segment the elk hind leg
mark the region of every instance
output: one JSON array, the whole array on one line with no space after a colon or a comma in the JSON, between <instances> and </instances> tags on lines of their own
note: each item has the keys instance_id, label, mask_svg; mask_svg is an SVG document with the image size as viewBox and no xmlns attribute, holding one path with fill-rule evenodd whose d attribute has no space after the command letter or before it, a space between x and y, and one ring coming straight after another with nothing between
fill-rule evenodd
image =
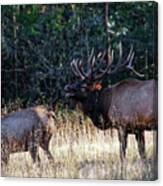
<instances>
[{"instance_id":1,"label":"elk hind leg","mask_svg":"<svg viewBox=\"0 0 163 186\"><path fill-rule=\"evenodd\" d=\"M152 163L153 175L153 180L156 180L158 177L158 134L157 130L155 131L153 131L153 159Z\"/></svg>"},{"instance_id":2,"label":"elk hind leg","mask_svg":"<svg viewBox=\"0 0 163 186\"><path fill-rule=\"evenodd\" d=\"M8 149L6 148L8 147L0 146L2 147L1 154L1 176L5 176L6 171L7 173L8 167L7 165L8 165L10 153Z\"/></svg>"},{"instance_id":3,"label":"elk hind leg","mask_svg":"<svg viewBox=\"0 0 163 186\"><path fill-rule=\"evenodd\" d=\"M143 166L144 168L142 170L142 178L143 180L146 179L146 172L148 172L147 169L148 169L146 161L145 146L145 140L144 131L138 131L136 134L136 138L138 145L139 154L141 158L141 160L144 166Z\"/></svg>"},{"instance_id":4,"label":"elk hind leg","mask_svg":"<svg viewBox=\"0 0 163 186\"><path fill-rule=\"evenodd\" d=\"M145 147L145 142L144 131L138 131L136 134L136 139L138 144L138 148L141 159L144 161L146 160Z\"/></svg>"},{"instance_id":5,"label":"elk hind leg","mask_svg":"<svg viewBox=\"0 0 163 186\"><path fill-rule=\"evenodd\" d=\"M5 176L5 174L8 170L8 165L10 154L10 148L8 140L3 134L2 132L1 137L1 175L4 176Z\"/></svg>"}]
</instances>

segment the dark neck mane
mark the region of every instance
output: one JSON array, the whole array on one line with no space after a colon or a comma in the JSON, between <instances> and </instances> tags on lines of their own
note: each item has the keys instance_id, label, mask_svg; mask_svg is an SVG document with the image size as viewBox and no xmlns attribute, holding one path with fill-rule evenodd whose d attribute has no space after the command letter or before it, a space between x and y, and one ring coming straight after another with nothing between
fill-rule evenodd
<instances>
[{"instance_id":1,"label":"dark neck mane","mask_svg":"<svg viewBox=\"0 0 163 186\"><path fill-rule=\"evenodd\" d=\"M110 127L111 124L110 123L107 118L108 118L108 113L111 101L112 94L111 93L111 89L105 89L101 91L97 91L92 93L88 96L88 99L80 103L82 108L81 108L85 115L91 118L91 119L93 123L96 127L101 129L104 130Z\"/></svg>"}]
</instances>

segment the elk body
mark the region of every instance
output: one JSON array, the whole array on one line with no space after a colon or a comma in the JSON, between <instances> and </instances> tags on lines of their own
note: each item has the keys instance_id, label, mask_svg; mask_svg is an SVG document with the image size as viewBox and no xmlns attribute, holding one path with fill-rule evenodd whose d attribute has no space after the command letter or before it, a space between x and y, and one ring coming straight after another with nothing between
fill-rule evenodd
<instances>
[{"instance_id":1,"label":"elk body","mask_svg":"<svg viewBox=\"0 0 163 186\"><path fill-rule=\"evenodd\" d=\"M139 76L144 76L133 68L132 63L134 57L134 53L132 47L126 59L122 59L122 49L120 44L119 51L119 59L115 66L113 63L113 56L110 57L110 61L107 62L103 60L103 57L95 56L91 54L90 58L88 60L88 72L86 73L82 68L82 61L74 60L71 65L75 75L81 79L78 83L68 84L65 88L66 96L75 100L79 105L84 113L85 114L90 117L94 125L99 128L103 130L110 128L117 128L120 145L120 156L122 164L123 164L126 155L127 139L128 134L135 134L138 145L139 153L142 159L145 159L145 145L144 130L150 130L157 129L157 82L154 80L150 80L142 81L135 79L129 79L123 80L109 88L105 88L103 89L101 84L96 82L101 80L106 74L114 74L121 70L128 69L132 70L135 74ZM99 68L100 64L106 64L105 69ZM97 61L97 67L95 70L95 61Z\"/></svg>"},{"instance_id":2,"label":"elk body","mask_svg":"<svg viewBox=\"0 0 163 186\"><path fill-rule=\"evenodd\" d=\"M48 111L44 106L37 106L35 107L26 109L12 113L2 118L1 123L1 153L2 163L3 163L7 164L8 162L10 153L18 152L22 152L29 151L31 155L33 162L40 162L40 158L38 152L39 145L44 150L49 160L53 160L53 158L49 150L49 143L53 133L56 129L54 117L55 117L53 112L52 111Z\"/></svg>"}]
</instances>

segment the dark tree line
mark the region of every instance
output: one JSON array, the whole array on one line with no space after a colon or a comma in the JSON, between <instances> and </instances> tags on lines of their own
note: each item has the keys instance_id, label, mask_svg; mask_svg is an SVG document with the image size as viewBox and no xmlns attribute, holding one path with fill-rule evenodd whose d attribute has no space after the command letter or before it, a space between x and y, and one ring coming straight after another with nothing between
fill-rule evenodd
<instances>
[{"instance_id":1,"label":"dark tree line","mask_svg":"<svg viewBox=\"0 0 163 186\"><path fill-rule=\"evenodd\" d=\"M96 53L108 49L108 36L109 38L109 44L116 52L119 41L121 40L124 48L124 53L127 53L132 43L136 54L135 61L136 62L135 68L145 74L144 80L153 78L157 79L157 4L153 2L134 2L132 3L109 3L108 14L109 31L106 30L106 7L104 3L88 4L28 5L22 5L2 6L1 12L2 38L1 42L2 46L1 55L2 62L1 65L2 107L6 104L14 101L18 99L25 105L30 105L38 103L50 103L59 98L61 103L65 103L63 87L64 88L65 84L73 80L74 77L70 68L71 59L79 57L86 61L93 47ZM130 77L136 77L130 72L124 72L118 74L110 79L106 77L105 83L114 83L122 79Z\"/></svg>"}]
</instances>

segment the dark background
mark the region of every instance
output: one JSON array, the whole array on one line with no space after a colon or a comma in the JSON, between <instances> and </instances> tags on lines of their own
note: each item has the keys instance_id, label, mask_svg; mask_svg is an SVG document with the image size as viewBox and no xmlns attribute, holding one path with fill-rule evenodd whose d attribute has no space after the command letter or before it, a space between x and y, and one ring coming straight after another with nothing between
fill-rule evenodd
<instances>
[{"instance_id":1,"label":"dark background","mask_svg":"<svg viewBox=\"0 0 163 186\"><path fill-rule=\"evenodd\" d=\"M64 87L67 83L72 82L74 78L70 66L72 59L78 57L86 60L94 47L96 53L107 49L108 45L108 38L109 36L111 46L116 51L119 41L122 41L125 54L129 51L130 45L133 44L136 55L135 59L136 63L135 68L139 71L145 74L145 77L140 79L157 79L157 4L153 2L134 2L130 3L109 3L108 18L110 24L110 28L112 32L108 34L106 30L105 16L106 14L105 9L106 3L88 4L32 5L22 5L2 6L1 11L2 38L1 43L1 74L2 96L1 100L3 108L10 105L12 109L17 105L21 107L25 107L37 104L48 104L57 99L61 105L68 103L64 96ZM112 77L105 77L105 81L109 84L115 83L124 78L137 77L131 72L124 72Z\"/></svg>"}]
</instances>

